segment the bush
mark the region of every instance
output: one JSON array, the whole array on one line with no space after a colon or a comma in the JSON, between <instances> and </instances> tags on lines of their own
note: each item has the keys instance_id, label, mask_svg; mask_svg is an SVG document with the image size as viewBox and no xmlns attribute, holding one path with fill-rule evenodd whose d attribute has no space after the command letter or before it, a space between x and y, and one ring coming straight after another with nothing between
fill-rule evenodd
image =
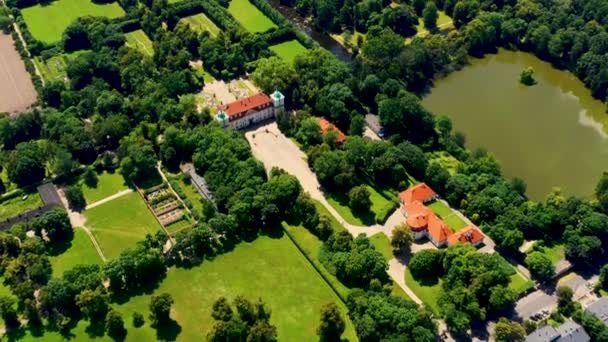
<instances>
[{"instance_id":1,"label":"bush","mask_svg":"<svg viewBox=\"0 0 608 342\"><path fill-rule=\"evenodd\" d=\"M84 195L80 186L75 184L70 186L66 187L64 191L67 199L69 203L70 207L77 211L83 210L86 206L86 201Z\"/></svg>"},{"instance_id":2,"label":"bush","mask_svg":"<svg viewBox=\"0 0 608 342\"><path fill-rule=\"evenodd\" d=\"M83 175L84 182L88 187L92 188L96 188L98 183L98 177L96 172L89 168L87 168Z\"/></svg>"},{"instance_id":3,"label":"bush","mask_svg":"<svg viewBox=\"0 0 608 342\"><path fill-rule=\"evenodd\" d=\"M438 277L443 273L442 262L442 252L438 250L429 249L431 250L423 250L416 253L410 260L409 266L412 276L417 280L428 283L436 282Z\"/></svg>"},{"instance_id":4,"label":"bush","mask_svg":"<svg viewBox=\"0 0 608 342\"><path fill-rule=\"evenodd\" d=\"M134 313L133 314L133 326L137 328L142 327L145 322L144 317L141 313L137 312L136 312Z\"/></svg>"}]
</instances>

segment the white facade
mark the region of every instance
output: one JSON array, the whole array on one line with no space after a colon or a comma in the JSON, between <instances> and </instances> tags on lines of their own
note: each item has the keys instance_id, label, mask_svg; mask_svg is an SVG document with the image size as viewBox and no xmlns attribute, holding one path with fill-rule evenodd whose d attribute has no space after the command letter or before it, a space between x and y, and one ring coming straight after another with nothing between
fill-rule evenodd
<instances>
[{"instance_id":1,"label":"white facade","mask_svg":"<svg viewBox=\"0 0 608 342\"><path fill-rule=\"evenodd\" d=\"M251 111L239 114L235 116L227 123L226 127L237 129L242 129L259 122L273 118L275 115L275 109L272 105L259 111Z\"/></svg>"}]
</instances>

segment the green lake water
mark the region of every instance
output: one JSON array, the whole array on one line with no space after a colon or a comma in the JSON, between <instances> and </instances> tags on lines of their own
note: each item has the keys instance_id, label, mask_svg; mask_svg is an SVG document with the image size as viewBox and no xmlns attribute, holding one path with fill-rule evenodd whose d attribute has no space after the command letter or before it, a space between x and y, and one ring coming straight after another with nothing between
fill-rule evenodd
<instances>
[{"instance_id":1,"label":"green lake water","mask_svg":"<svg viewBox=\"0 0 608 342\"><path fill-rule=\"evenodd\" d=\"M501 50L498 54L489 55L482 59L471 59L469 66L436 82L430 93L422 101L425 107L436 114L446 114L452 119L455 130L465 133L468 148L484 147L500 161L504 175L508 177L518 176L527 182L529 198L542 199L556 185L567 195L591 196L602 171L608 169L608 115L602 102L593 98L589 90L571 73L558 70L530 54ZM529 88L519 83L519 74L527 66L533 66L538 84Z\"/></svg>"}]
</instances>

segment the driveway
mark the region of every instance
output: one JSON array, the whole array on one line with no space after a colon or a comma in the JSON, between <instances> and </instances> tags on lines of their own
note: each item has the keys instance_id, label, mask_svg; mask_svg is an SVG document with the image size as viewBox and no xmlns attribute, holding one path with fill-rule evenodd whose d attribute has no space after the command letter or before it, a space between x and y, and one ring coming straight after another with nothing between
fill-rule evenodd
<instances>
[{"instance_id":1,"label":"driveway","mask_svg":"<svg viewBox=\"0 0 608 342\"><path fill-rule=\"evenodd\" d=\"M557 307L558 299L554 294L548 294L541 290L537 290L522 298L516 302L515 310L518 315L521 319L529 319L531 315L545 309L549 310L551 312Z\"/></svg>"}]
</instances>

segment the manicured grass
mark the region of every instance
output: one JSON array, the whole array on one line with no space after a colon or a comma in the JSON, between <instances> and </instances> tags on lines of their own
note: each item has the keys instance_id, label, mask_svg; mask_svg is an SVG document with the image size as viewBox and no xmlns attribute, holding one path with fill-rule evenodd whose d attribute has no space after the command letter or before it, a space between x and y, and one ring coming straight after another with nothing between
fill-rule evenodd
<instances>
[{"instance_id":1,"label":"manicured grass","mask_svg":"<svg viewBox=\"0 0 608 342\"><path fill-rule=\"evenodd\" d=\"M393 249L390 242L389 238L383 233L378 233L368 238L370 241L379 252L388 260L392 259L394 257L393 253Z\"/></svg>"},{"instance_id":2,"label":"manicured grass","mask_svg":"<svg viewBox=\"0 0 608 342\"><path fill-rule=\"evenodd\" d=\"M528 279L527 279L518 273L517 272L510 276L510 282L508 287L515 292L518 296L534 286L534 282Z\"/></svg>"},{"instance_id":3,"label":"manicured grass","mask_svg":"<svg viewBox=\"0 0 608 342\"><path fill-rule=\"evenodd\" d=\"M37 191L34 190L34 192L27 193L26 195L22 195L9 199L0 203L0 221L3 221L7 219L30 210L43 206L42 200ZM23 196L27 196L24 200Z\"/></svg>"},{"instance_id":4,"label":"manicured grass","mask_svg":"<svg viewBox=\"0 0 608 342\"><path fill-rule=\"evenodd\" d=\"M214 37L219 34L220 30L204 13L199 13L194 15L185 17L179 21L186 23L194 30L198 32L202 32L207 31Z\"/></svg>"},{"instance_id":5,"label":"manicured grass","mask_svg":"<svg viewBox=\"0 0 608 342\"><path fill-rule=\"evenodd\" d=\"M268 31L269 29L277 27L276 25L248 0L231 0L229 4L228 10L233 17L247 30L253 33L258 33Z\"/></svg>"},{"instance_id":6,"label":"manicured grass","mask_svg":"<svg viewBox=\"0 0 608 342\"><path fill-rule=\"evenodd\" d=\"M66 28L79 17L88 16L88 15L101 17L116 18L124 16L125 12L117 2L106 4L97 4L89 0L57 0L44 5L37 5L20 10L24 19L33 37L45 43L53 43L61 40L63 34Z\"/></svg>"},{"instance_id":7,"label":"manicured grass","mask_svg":"<svg viewBox=\"0 0 608 342\"><path fill-rule=\"evenodd\" d=\"M188 218L184 217L184 218L165 227L166 230L171 234L173 234L185 229L192 227L193 223L193 221L191 222Z\"/></svg>"},{"instance_id":8,"label":"manicured grass","mask_svg":"<svg viewBox=\"0 0 608 342\"><path fill-rule=\"evenodd\" d=\"M204 339L214 322L211 316L213 302L222 295L231 301L237 295L241 294L254 301L261 297L272 311L271 322L277 326L279 341L317 341L316 329L319 322L321 306L329 302L335 302L342 310L343 318L347 319L345 306L293 244L286 235L277 239L262 236L252 243L241 243L233 251L217 257L211 262L205 261L201 266L190 269L170 269L166 278L155 291L156 294L166 292L171 293L175 301L170 315L181 327L181 332L177 337L177 341L199 341ZM126 341L149 341L156 340L156 333L147 324L139 329L132 329L130 322L131 314L136 311L144 314L147 318L149 294L133 298L118 308L123 313L129 329ZM348 321L345 337L352 341L356 340L352 322Z\"/></svg>"},{"instance_id":9,"label":"manicured grass","mask_svg":"<svg viewBox=\"0 0 608 342\"><path fill-rule=\"evenodd\" d=\"M294 40L287 41L276 45L270 46L269 49L275 53L281 58L287 62L291 64L296 56L300 55L306 52L307 50L300 42L294 39Z\"/></svg>"},{"instance_id":10,"label":"manicured grass","mask_svg":"<svg viewBox=\"0 0 608 342\"><path fill-rule=\"evenodd\" d=\"M413 277L408 267L405 272L405 282L408 286L425 304L431 308L432 312L436 315L438 315L440 310L437 301L443 290L442 287L442 281L441 279L435 284L431 286L426 286L421 284L413 278Z\"/></svg>"},{"instance_id":11,"label":"manicured grass","mask_svg":"<svg viewBox=\"0 0 608 342\"><path fill-rule=\"evenodd\" d=\"M344 220L350 224L361 226L367 226L375 224L378 221L384 221L396 206L397 204L383 196L371 186L366 185L370 194L370 199L372 202L371 212L363 214L354 213L348 206L348 196L344 194L330 193L329 192L325 193L328 202L344 219Z\"/></svg>"},{"instance_id":12,"label":"manicured grass","mask_svg":"<svg viewBox=\"0 0 608 342\"><path fill-rule=\"evenodd\" d=\"M126 40L126 46L133 48L149 56L152 56L154 52L152 43L148 36L141 30L136 30L125 34Z\"/></svg>"},{"instance_id":13,"label":"manicured grass","mask_svg":"<svg viewBox=\"0 0 608 342\"><path fill-rule=\"evenodd\" d=\"M86 211L85 214L87 221L86 226L90 228L100 245L105 257L109 259L118 256L122 250L135 246L136 242L143 240L147 233L153 234L161 228L140 197L138 193L131 193Z\"/></svg>"},{"instance_id":14,"label":"manicured grass","mask_svg":"<svg viewBox=\"0 0 608 342\"><path fill-rule=\"evenodd\" d=\"M105 171L101 174L98 174L98 182L96 187L89 187L81 181L83 191L87 204L91 204L113 195L128 188L122 175L117 170L112 173Z\"/></svg>"},{"instance_id":15,"label":"manicured grass","mask_svg":"<svg viewBox=\"0 0 608 342\"><path fill-rule=\"evenodd\" d=\"M74 228L74 236L70 246L66 251L59 255L50 257L50 260L52 267L54 277L61 277L64 271L68 270L77 265L84 264L101 264L102 260L96 251L93 244L85 231L80 228Z\"/></svg>"},{"instance_id":16,"label":"manicured grass","mask_svg":"<svg viewBox=\"0 0 608 342\"><path fill-rule=\"evenodd\" d=\"M467 226L467 223L463 220L449 207L441 201L437 200L427 206L440 218L455 232Z\"/></svg>"},{"instance_id":17,"label":"manicured grass","mask_svg":"<svg viewBox=\"0 0 608 342\"><path fill-rule=\"evenodd\" d=\"M446 28L441 26L443 25L451 22L453 20L443 11L439 10L438 13L438 17L437 22L436 24L438 28L442 29ZM419 20L418 24L416 27L417 32L427 31L426 30L424 26L424 22L422 17L420 17Z\"/></svg>"},{"instance_id":18,"label":"manicured grass","mask_svg":"<svg viewBox=\"0 0 608 342\"><path fill-rule=\"evenodd\" d=\"M530 250L529 253L537 249L551 260L553 264L557 264L560 261L564 259L565 255L564 246L560 244L555 244L557 245L549 246L551 247L547 246L540 247L540 249L537 247Z\"/></svg>"}]
</instances>

